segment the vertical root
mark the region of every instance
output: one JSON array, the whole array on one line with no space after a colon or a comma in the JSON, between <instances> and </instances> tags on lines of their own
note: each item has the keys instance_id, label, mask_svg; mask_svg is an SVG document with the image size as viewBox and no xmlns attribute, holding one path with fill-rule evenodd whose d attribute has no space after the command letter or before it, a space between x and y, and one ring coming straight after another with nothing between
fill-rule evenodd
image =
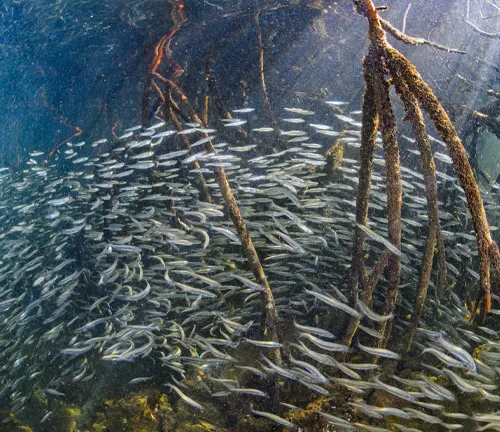
<instances>
[{"instance_id":1,"label":"vertical root","mask_svg":"<svg viewBox=\"0 0 500 432\"><path fill-rule=\"evenodd\" d=\"M427 232L417 289L417 294L411 328L407 340L407 352L410 349L414 335L415 335L426 298L432 270L435 243L436 241L439 221L437 188L435 164L433 158L427 130L422 113L415 98L410 92L407 85L399 76L394 75L394 84L397 92L403 102L405 110L407 114L406 118L410 121L419 150L421 157L421 167L426 189L428 213L428 223Z\"/></svg>"},{"instance_id":2,"label":"vertical root","mask_svg":"<svg viewBox=\"0 0 500 432\"><path fill-rule=\"evenodd\" d=\"M260 26L260 11L257 11L254 17L254 21L256 28L257 37L258 61L259 87L261 95L264 111L270 122L274 130L279 148L286 146L282 138L278 131L278 123L275 119L269 99L266 86L264 68L264 51L262 34Z\"/></svg>"},{"instance_id":3,"label":"vertical root","mask_svg":"<svg viewBox=\"0 0 500 432\"><path fill-rule=\"evenodd\" d=\"M363 99L362 112L363 112L362 123L359 180L356 205L356 222L362 225L366 225L367 220L373 163L373 159L376 141L378 120L375 106L374 95L374 90L367 71L373 67L366 65L374 60L373 58L366 56L363 63L366 85ZM363 249L365 234L359 227L355 228L350 277L351 307L358 309L358 287L361 270ZM344 337L344 344L348 346L352 343L353 338L359 325L360 317L352 317L349 323L346 334Z\"/></svg>"},{"instance_id":4,"label":"vertical root","mask_svg":"<svg viewBox=\"0 0 500 432\"><path fill-rule=\"evenodd\" d=\"M376 107L381 125L385 164L386 168L387 194L388 239L396 248L401 249L401 220L402 198L402 182L400 170L400 158L397 137L396 120L392 108L389 92L389 84L384 76L385 67L381 62L381 57L377 56L375 65L370 72L373 83ZM392 314L395 308L400 278L401 257L391 253L388 263L388 284L384 314L387 315ZM392 330L392 319L382 323L380 330L383 336L378 346L382 348L386 346Z\"/></svg>"},{"instance_id":5,"label":"vertical root","mask_svg":"<svg viewBox=\"0 0 500 432\"><path fill-rule=\"evenodd\" d=\"M273 115L271 105L268 96L266 87L264 69L264 56L263 41L259 18L260 14L259 10L255 15L254 20L256 28L257 38L257 45L259 56L258 64L259 68L259 83L261 95L263 101L264 111L268 118L273 121L273 127L277 127L276 121L273 119Z\"/></svg>"},{"instance_id":6,"label":"vertical root","mask_svg":"<svg viewBox=\"0 0 500 432\"><path fill-rule=\"evenodd\" d=\"M208 124L209 109L210 103L210 98L207 94L205 97L204 103L203 114L202 116L204 124Z\"/></svg>"},{"instance_id":7,"label":"vertical root","mask_svg":"<svg viewBox=\"0 0 500 432\"><path fill-rule=\"evenodd\" d=\"M278 317L273 295L269 284L247 228L229 184L224 169L218 166L215 172L217 180L229 214L238 234L250 268L258 283L264 287L264 297L263 301L264 311L264 321L266 324L268 336L272 341L278 342L279 338L277 325ZM274 359L279 365L281 362L281 354L279 348L274 351Z\"/></svg>"}]
</instances>

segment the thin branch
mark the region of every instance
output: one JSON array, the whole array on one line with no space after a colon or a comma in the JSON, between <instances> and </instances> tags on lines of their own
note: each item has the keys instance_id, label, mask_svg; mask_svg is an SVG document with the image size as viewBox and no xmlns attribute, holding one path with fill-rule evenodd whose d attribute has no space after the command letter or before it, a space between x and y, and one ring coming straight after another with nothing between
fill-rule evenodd
<instances>
[{"instance_id":1,"label":"thin branch","mask_svg":"<svg viewBox=\"0 0 500 432\"><path fill-rule=\"evenodd\" d=\"M406 32L406 27L407 19L410 9L412 5L413 4L409 3L403 17L402 33L405 34Z\"/></svg>"},{"instance_id":2,"label":"thin branch","mask_svg":"<svg viewBox=\"0 0 500 432\"><path fill-rule=\"evenodd\" d=\"M258 63L259 67L259 80L261 95L263 100L264 110L267 116L271 119L273 118L272 109L269 100L266 87L264 69L264 54L262 33L261 31L259 19L260 11L257 11L255 15L254 20L256 28L257 38L257 45L259 57Z\"/></svg>"},{"instance_id":3,"label":"thin branch","mask_svg":"<svg viewBox=\"0 0 500 432\"><path fill-rule=\"evenodd\" d=\"M279 147L284 147L284 143L282 138L278 131L278 123L275 118L272 109L268 96L265 79L264 66L264 51L262 34L260 26L260 11L257 11L254 17L254 22L256 27L257 39L257 45L259 58L258 62L259 74L259 87L263 103L264 111L269 120L270 121L276 135L277 141Z\"/></svg>"},{"instance_id":4,"label":"thin branch","mask_svg":"<svg viewBox=\"0 0 500 432\"><path fill-rule=\"evenodd\" d=\"M485 0L487 4L488 4L494 8L498 10L500 10L500 7L497 5L487 0Z\"/></svg>"},{"instance_id":5,"label":"thin branch","mask_svg":"<svg viewBox=\"0 0 500 432\"><path fill-rule=\"evenodd\" d=\"M495 39L500 39L500 33L489 33L484 31L480 29L475 25L471 22L467 20L465 20L467 24L469 24L475 32L479 34L488 38Z\"/></svg>"},{"instance_id":6,"label":"thin branch","mask_svg":"<svg viewBox=\"0 0 500 432\"><path fill-rule=\"evenodd\" d=\"M380 18L381 26L394 37L398 40L410 45L416 46L423 45L427 45L435 48L449 53L454 53L461 54L463 55L468 53L458 49L450 48L422 38L417 38L411 37L400 31L387 21Z\"/></svg>"}]
</instances>

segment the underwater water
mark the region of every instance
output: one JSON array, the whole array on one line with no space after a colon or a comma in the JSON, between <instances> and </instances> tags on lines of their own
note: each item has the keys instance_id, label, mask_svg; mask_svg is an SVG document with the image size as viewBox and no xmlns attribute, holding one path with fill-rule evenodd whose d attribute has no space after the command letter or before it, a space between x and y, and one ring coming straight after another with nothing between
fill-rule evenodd
<instances>
[{"instance_id":1,"label":"underwater water","mask_svg":"<svg viewBox=\"0 0 500 432\"><path fill-rule=\"evenodd\" d=\"M500 92L498 76L500 4L497 0L388 2L376 12L371 1L282 0L57 1L5 0L0 7L1 89L0 230L0 431L80 432L249 431L467 431L500 430L500 254L495 254L500 212ZM419 76L400 67L391 45L416 66ZM420 75L443 106L432 105Z\"/></svg>"}]
</instances>

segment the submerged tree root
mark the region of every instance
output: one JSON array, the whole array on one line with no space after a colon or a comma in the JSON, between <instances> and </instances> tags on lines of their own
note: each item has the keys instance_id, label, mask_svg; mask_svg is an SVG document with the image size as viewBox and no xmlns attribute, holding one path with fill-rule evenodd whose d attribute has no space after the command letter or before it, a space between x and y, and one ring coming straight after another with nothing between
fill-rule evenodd
<instances>
[{"instance_id":1,"label":"submerged tree root","mask_svg":"<svg viewBox=\"0 0 500 432\"><path fill-rule=\"evenodd\" d=\"M394 76L394 84L397 92L403 102L407 114L406 118L410 121L413 131L421 156L421 167L426 189L428 213L428 222L427 233L417 289L417 295L411 328L407 340L407 350L409 350L419 322L426 298L432 270L435 245L437 237L439 223L437 185L435 164L431 149L430 143L427 130L422 113L414 96L410 92L406 83L398 76Z\"/></svg>"},{"instance_id":2,"label":"submerged tree root","mask_svg":"<svg viewBox=\"0 0 500 432\"><path fill-rule=\"evenodd\" d=\"M275 342L279 342L278 325L278 316L274 299L270 286L255 248L236 200L229 184L225 170L221 167L216 167L214 172L219 188L224 199L226 209L234 225L241 242L243 250L248 262L249 267L257 281L263 288L263 320L265 331L269 339ZM167 79L167 84L172 92L180 102L179 109L182 105L184 114L188 117L190 121L203 125L203 121L199 117L182 91L173 81ZM281 353L278 348L273 351L274 362L281 364ZM209 140L205 145L205 151L213 153L217 152ZM209 137L205 133L204 137Z\"/></svg>"},{"instance_id":3,"label":"submerged tree root","mask_svg":"<svg viewBox=\"0 0 500 432\"><path fill-rule=\"evenodd\" d=\"M393 27L379 18L377 9L371 0L353 0L357 11L368 18L371 46L363 62L365 82L365 91L363 105L363 121L360 160L361 164L356 207L356 220L358 224L366 225L371 182L371 168L375 140L374 131L379 120L386 164L388 233L389 240L397 249L401 248L401 226L402 192L396 124L389 93L390 84L394 85L406 112L406 119L410 121L420 153L428 206L428 228L418 285L412 325L406 348L410 348L425 302L433 264L434 247L437 242L439 268L439 284L441 289L447 289L446 259L443 239L439 225L435 166L421 108L429 115L441 138L446 144L459 180L466 196L476 236L479 254L480 274L480 289L476 306L482 300L482 316L491 309L490 272L493 266L496 282L500 281L500 251L492 239L478 185L475 179L464 148L449 118L429 86L425 83L411 63L400 53L388 44L384 28L401 40L401 34L395 34ZM352 256L350 290L353 307L358 308L358 287L360 279L365 279L362 260L364 240L364 234L359 228L355 228ZM390 252L387 264L388 284L384 314L390 315L395 308L400 278L400 256ZM391 334L392 324L392 318L381 325L382 339L378 347L385 347ZM360 321L360 317L351 319L344 340L345 344L350 344ZM374 287L365 281L363 297L371 297ZM385 78L390 75L390 81Z\"/></svg>"},{"instance_id":4,"label":"submerged tree root","mask_svg":"<svg viewBox=\"0 0 500 432\"><path fill-rule=\"evenodd\" d=\"M489 312L491 308L490 279L490 268L493 263L494 272L499 272L498 263L491 260L492 254L497 254L498 247L492 239L481 195L465 150L448 116L429 86L425 83L411 63L395 49L388 47L388 64L392 74L401 76L407 82L410 89L433 122L442 140L446 143L448 151L453 162L453 166L466 197L469 210L471 214L478 247L480 271L480 286L485 313Z\"/></svg>"},{"instance_id":5,"label":"submerged tree root","mask_svg":"<svg viewBox=\"0 0 500 432\"><path fill-rule=\"evenodd\" d=\"M374 82L375 100L381 128L386 171L387 195L388 239L397 249L401 249L401 236L402 182L400 168L400 158L397 137L396 120L392 108L389 92L389 84L385 78L385 68L382 57L378 57L376 47L367 55L374 57L373 68L370 75ZM401 270L401 255L391 254L388 261L388 285L385 305L383 311L384 315L391 315L395 309ZM380 331L383 336L378 346L383 347L387 344L392 328L392 320L388 320L381 324Z\"/></svg>"},{"instance_id":6,"label":"submerged tree root","mask_svg":"<svg viewBox=\"0 0 500 432\"><path fill-rule=\"evenodd\" d=\"M181 7L172 9L178 13L173 16L174 26L169 35L162 38L156 47L152 65L147 78L143 95L143 125L149 121L148 112L148 104L151 89L155 90L158 95L160 106L165 109L165 116L169 118L177 129L181 130L182 126L177 116L186 121L194 122L206 126L208 116L209 96L205 96L205 110L202 121L182 90L175 82L179 75L175 70L170 78L162 76L157 70L165 55L171 62L171 52L167 45L185 21ZM228 213L238 234L249 267L257 281L263 288L262 295L262 325L264 333L268 339L274 342L279 342L278 327L278 316L273 294L247 227L229 183L224 168L216 166L214 173ZM199 174L198 183L203 199L208 202L212 202L203 174ZM281 364L281 350L277 348L271 351L274 363ZM209 140L205 145L205 151L212 153L217 153L214 147ZM257 13L255 20L259 36L259 47L262 48L262 40ZM210 61L206 66L206 74L207 78L213 79ZM183 135L183 148L191 150L189 139ZM260 62L260 72L263 81L263 54L261 51ZM165 88L164 92L155 81L155 77ZM200 168L199 162L195 161L195 168ZM207 138L209 134L204 133L203 137ZM210 84L214 87L213 80ZM268 100L264 100L269 104Z\"/></svg>"},{"instance_id":7,"label":"submerged tree root","mask_svg":"<svg viewBox=\"0 0 500 432\"><path fill-rule=\"evenodd\" d=\"M364 75L367 82L363 98L362 113L363 111L362 124L360 158L360 172L356 204L356 222L361 225L366 225L367 221L370 190L373 167L373 161L377 132L378 121L374 98L374 90L371 83L368 79L369 69L367 65L368 60L365 58L363 62ZM359 227L355 227L354 240L352 255L352 260L350 274L350 283L351 301L354 308L358 310L358 291L359 281L362 270L362 259L365 234ZM358 327L360 322L360 316L358 317L352 317L348 326L347 331L344 337L344 344L350 345Z\"/></svg>"}]
</instances>

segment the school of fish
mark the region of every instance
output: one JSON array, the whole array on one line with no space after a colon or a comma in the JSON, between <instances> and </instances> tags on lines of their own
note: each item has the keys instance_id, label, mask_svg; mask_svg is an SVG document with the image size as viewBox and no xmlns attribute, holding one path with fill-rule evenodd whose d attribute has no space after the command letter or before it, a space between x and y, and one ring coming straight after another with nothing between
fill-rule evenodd
<instances>
[{"instance_id":1,"label":"school of fish","mask_svg":"<svg viewBox=\"0 0 500 432\"><path fill-rule=\"evenodd\" d=\"M385 250L401 256L403 269L395 316L381 315L386 283L384 276L376 289L372 306L361 303L358 311L349 305L348 278L354 229L361 125L359 111L346 112L343 101L325 101L332 114L329 123L314 121L313 110L286 107L279 130L260 122L251 106L234 110L235 118L223 121L219 129L209 129L189 122L182 131L172 130L161 120L149 127L131 126L115 141L68 143L48 163L43 152L32 152L24 170L1 169L0 178L0 406L21 417L38 389L49 398L70 399L85 382L99 383L105 373L122 365L130 389L156 382L193 409L193 415L203 415L203 400L248 399L248 410L240 415L261 417L286 429L301 429L288 414L305 408L304 401L322 397L325 402L316 414L316 421L340 431L362 431L477 430L500 430L499 404L500 344L499 332L500 298L493 294L493 309L484 323L470 325L471 299L478 282L476 242L462 190L454 176L443 142L431 137L440 193L440 222L446 246L450 293L443 293L432 283L410 355L403 352L401 341L410 328L426 230L427 205L417 150L409 137L401 136L403 189L403 235L401 251L387 240L385 169L380 135L377 139L368 226L358 226L366 233L366 261L374 260ZM213 173L215 167L224 168L268 278L286 337L279 343L268 341L261 327L262 287L257 283L248 266ZM482 189L489 220L497 222L500 211L497 184ZM325 152L334 140L344 145L344 155L333 175L326 172ZM351 348L341 344L342 332L349 318L362 314L362 321ZM269 383L281 381L296 389L301 398L283 390L280 407L270 404ZM378 348L380 324L393 319L395 328L387 349ZM203 394L182 382L197 371L203 371ZM287 148L272 151L263 145L278 134ZM204 202L198 186L201 173L214 203ZM239 368L246 379L239 381L224 374L227 366ZM274 363L269 352L280 347L286 354L281 365ZM390 405L377 406L374 394L385 394ZM218 153L207 152L202 145L211 140ZM181 150L184 137L191 141L191 150ZM50 423L52 413L48 410L39 422ZM239 128L247 132L246 140L236 138ZM346 403L334 405L339 392Z\"/></svg>"}]
</instances>

